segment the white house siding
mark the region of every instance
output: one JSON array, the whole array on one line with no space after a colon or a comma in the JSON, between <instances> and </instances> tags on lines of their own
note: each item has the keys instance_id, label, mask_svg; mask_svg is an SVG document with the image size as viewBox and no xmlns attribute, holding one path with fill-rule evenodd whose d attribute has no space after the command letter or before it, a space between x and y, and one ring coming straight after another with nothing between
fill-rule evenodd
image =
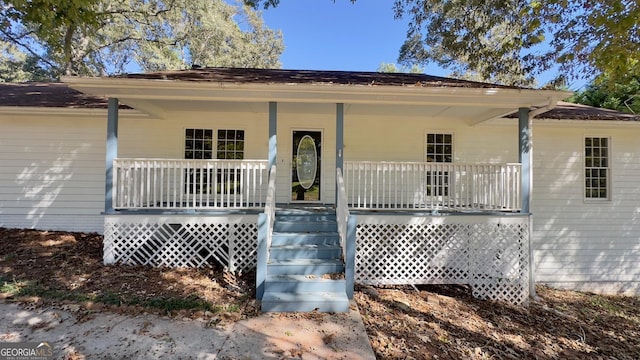
<instances>
[{"instance_id":1,"label":"white house siding","mask_svg":"<svg viewBox=\"0 0 640 360\"><path fill-rule=\"evenodd\" d=\"M536 281L557 287L600 292L640 293L640 206L640 148L637 141L640 136L640 125L618 123L545 120L535 120L534 131L534 189L532 206L534 227L535 271ZM607 201L585 201L584 196L584 136L610 137L610 174L611 198Z\"/></svg>"},{"instance_id":2,"label":"white house siding","mask_svg":"<svg viewBox=\"0 0 640 360\"><path fill-rule=\"evenodd\" d=\"M345 116L345 137L344 144L345 160L358 161L404 161L421 162L425 161L426 133L453 133L453 141L454 163L503 163L518 162L517 146L518 142L518 130L517 119L511 119L498 123L494 122L470 125L464 121L450 118L434 118L416 111L406 112L405 107L394 107L388 106L383 110L375 112L364 109L364 105L352 105Z\"/></svg>"},{"instance_id":3,"label":"white house siding","mask_svg":"<svg viewBox=\"0 0 640 360\"><path fill-rule=\"evenodd\" d=\"M292 138L293 130L311 130L322 131L321 178L322 183L321 192L321 203L335 203L335 154L336 144L335 140L336 134L336 104L313 104L279 103L278 108L277 131L277 191L276 202L281 203L291 203L291 179L292 153L293 149Z\"/></svg>"},{"instance_id":4,"label":"white house siding","mask_svg":"<svg viewBox=\"0 0 640 360\"><path fill-rule=\"evenodd\" d=\"M103 220L99 213L104 209L104 170L106 126L106 115L70 116L66 114L56 115L57 111L53 109L45 113L29 116L27 109L24 114L0 114L0 226L12 228L31 228L57 230L102 232Z\"/></svg>"},{"instance_id":5,"label":"white house siding","mask_svg":"<svg viewBox=\"0 0 640 360\"><path fill-rule=\"evenodd\" d=\"M147 122L133 121L120 127L119 152L119 157L168 158L184 159L185 141L185 129L189 128L202 129L211 129L215 131L219 129L245 130L245 159L267 159L268 153L268 104L224 103L212 103L206 110L195 107L196 110L191 110L189 104L185 103L176 111L164 113L161 119L154 119Z\"/></svg>"}]
</instances>

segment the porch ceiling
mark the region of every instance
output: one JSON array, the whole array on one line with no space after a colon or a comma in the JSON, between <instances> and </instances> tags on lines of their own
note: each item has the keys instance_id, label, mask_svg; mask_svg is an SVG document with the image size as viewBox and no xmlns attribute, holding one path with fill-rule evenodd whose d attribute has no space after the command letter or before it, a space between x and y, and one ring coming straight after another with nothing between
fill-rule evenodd
<instances>
[{"instance_id":1,"label":"porch ceiling","mask_svg":"<svg viewBox=\"0 0 640 360\"><path fill-rule=\"evenodd\" d=\"M546 106L551 102L566 97L570 93L557 91L504 88L481 88L359 85L324 84L300 84L192 82L171 80L66 77L62 79L73 88L90 95L118 98L123 103L146 113L166 119L172 113L186 111L237 111L233 103L243 103L242 111L264 112L266 103L273 102L292 104L291 111L307 112L317 108L306 104L327 104L344 103L346 114L353 112L376 115L409 115L445 118L457 118L476 123L506 115L522 107L535 107Z\"/></svg>"}]
</instances>

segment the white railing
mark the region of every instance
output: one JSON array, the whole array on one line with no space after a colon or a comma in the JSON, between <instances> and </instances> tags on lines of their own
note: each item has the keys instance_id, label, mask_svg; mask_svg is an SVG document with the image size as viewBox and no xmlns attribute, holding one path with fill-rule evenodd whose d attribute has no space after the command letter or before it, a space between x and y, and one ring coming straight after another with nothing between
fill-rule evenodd
<instances>
[{"instance_id":1,"label":"white railing","mask_svg":"<svg viewBox=\"0 0 640 360\"><path fill-rule=\"evenodd\" d=\"M345 276L347 296L351 299L353 295L354 285L355 260L356 244L356 223L355 218L349 213L349 206L347 201L345 184L341 168L336 168L336 188L337 192L336 209L336 217L342 252L342 257L345 263Z\"/></svg>"},{"instance_id":2,"label":"white railing","mask_svg":"<svg viewBox=\"0 0 640 360\"><path fill-rule=\"evenodd\" d=\"M345 185L341 169L337 167L336 172L337 200L336 201L336 219L338 228L338 232L340 237L340 243L342 250L342 254L344 260L345 256L346 246L346 241L347 223L349 215L349 209L346 196L346 192Z\"/></svg>"},{"instance_id":3,"label":"white railing","mask_svg":"<svg viewBox=\"0 0 640 360\"><path fill-rule=\"evenodd\" d=\"M401 209L468 210L519 211L521 204L521 164L466 164L438 163L349 161L345 163L345 179L348 202L352 208L363 209Z\"/></svg>"},{"instance_id":4,"label":"white railing","mask_svg":"<svg viewBox=\"0 0 640 360\"><path fill-rule=\"evenodd\" d=\"M114 162L113 201L115 209L145 209L149 208L166 209L209 209L232 208L258 208L264 205L268 178L267 173L268 162L260 160L192 160L170 159L116 159Z\"/></svg>"},{"instance_id":5,"label":"white railing","mask_svg":"<svg viewBox=\"0 0 640 360\"><path fill-rule=\"evenodd\" d=\"M276 202L276 167L274 164L270 169L266 201L264 212L267 217L267 223L268 227L267 232L267 238L266 236L267 244L266 248L267 250L267 259L269 258L268 253L270 249L273 230L275 220Z\"/></svg>"},{"instance_id":6,"label":"white railing","mask_svg":"<svg viewBox=\"0 0 640 360\"><path fill-rule=\"evenodd\" d=\"M257 257L256 272L256 296L258 300L262 300L265 290L267 271L267 266L270 256L270 250L271 246L273 229L275 220L276 202L276 166L272 165L270 169L268 185L264 211L263 213L259 214L258 221Z\"/></svg>"}]
</instances>

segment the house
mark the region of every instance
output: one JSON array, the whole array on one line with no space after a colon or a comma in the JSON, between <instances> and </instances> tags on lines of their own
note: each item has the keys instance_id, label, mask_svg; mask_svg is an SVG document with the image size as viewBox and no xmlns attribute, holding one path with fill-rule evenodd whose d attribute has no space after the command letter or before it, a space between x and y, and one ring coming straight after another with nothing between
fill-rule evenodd
<instances>
[{"instance_id":1,"label":"house","mask_svg":"<svg viewBox=\"0 0 640 360\"><path fill-rule=\"evenodd\" d=\"M8 84L0 86L0 226L99 232L105 235L104 262L163 266L207 266L218 263L236 272L257 269L257 295L266 310L345 310L355 282L369 284L457 283L470 285L475 297L523 303L535 292L534 281L559 287L602 292L640 293L640 214L640 188L635 180L640 173L640 150L634 141L640 133L640 117L561 102L567 92L516 88L416 74L316 71L234 69L201 69L99 78L63 78L64 84Z\"/></svg>"}]
</instances>

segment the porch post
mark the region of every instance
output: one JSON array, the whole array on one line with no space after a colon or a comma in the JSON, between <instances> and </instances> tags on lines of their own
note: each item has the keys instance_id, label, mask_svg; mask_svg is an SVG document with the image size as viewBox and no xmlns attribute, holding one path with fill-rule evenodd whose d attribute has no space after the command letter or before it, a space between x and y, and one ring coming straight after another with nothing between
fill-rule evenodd
<instances>
[{"instance_id":1,"label":"porch post","mask_svg":"<svg viewBox=\"0 0 640 360\"><path fill-rule=\"evenodd\" d=\"M119 102L117 98L109 98L108 101L107 137L106 144L106 156L105 189L105 214L110 214L114 212L113 203L113 180L114 176L113 167L114 160L118 157L118 112Z\"/></svg>"},{"instance_id":2,"label":"porch post","mask_svg":"<svg viewBox=\"0 0 640 360\"><path fill-rule=\"evenodd\" d=\"M521 212L526 214L530 213L530 208L532 177L532 144L530 123L529 116L529 108L519 108L518 114L519 124L519 161L521 164Z\"/></svg>"},{"instance_id":3,"label":"porch post","mask_svg":"<svg viewBox=\"0 0 640 360\"><path fill-rule=\"evenodd\" d=\"M529 108L520 108L518 112L519 126L519 145L520 153L519 158L522 170L521 189L522 201L521 208L521 212L528 215L528 236L529 266L528 270L529 274L529 295L532 299L536 297L535 278L535 273L533 239L533 220L530 211L530 206L532 191L532 183L533 175L532 170L533 166L532 159L532 123Z\"/></svg>"},{"instance_id":4,"label":"porch post","mask_svg":"<svg viewBox=\"0 0 640 360\"><path fill-rule=\"evenodd\" d=\"M268 156L269 164L267 172L270 172L271 166L276 165L277 157L277 102L269 102L269 152Z\"/></svg>"},{"instance_id":5,"label":"porch post","mask_svg":"<svg viewBox=\"0 0 640 360\"><path fill-rule=\"evenodd\" d=\"M344 135L344 103L337 103L336 106L336 168L340 169L342 174L344 174L343 163L344 162L343 157ZM338 192L336 188L336 203L337 205Z\"/></svg>"}]
</instances>

